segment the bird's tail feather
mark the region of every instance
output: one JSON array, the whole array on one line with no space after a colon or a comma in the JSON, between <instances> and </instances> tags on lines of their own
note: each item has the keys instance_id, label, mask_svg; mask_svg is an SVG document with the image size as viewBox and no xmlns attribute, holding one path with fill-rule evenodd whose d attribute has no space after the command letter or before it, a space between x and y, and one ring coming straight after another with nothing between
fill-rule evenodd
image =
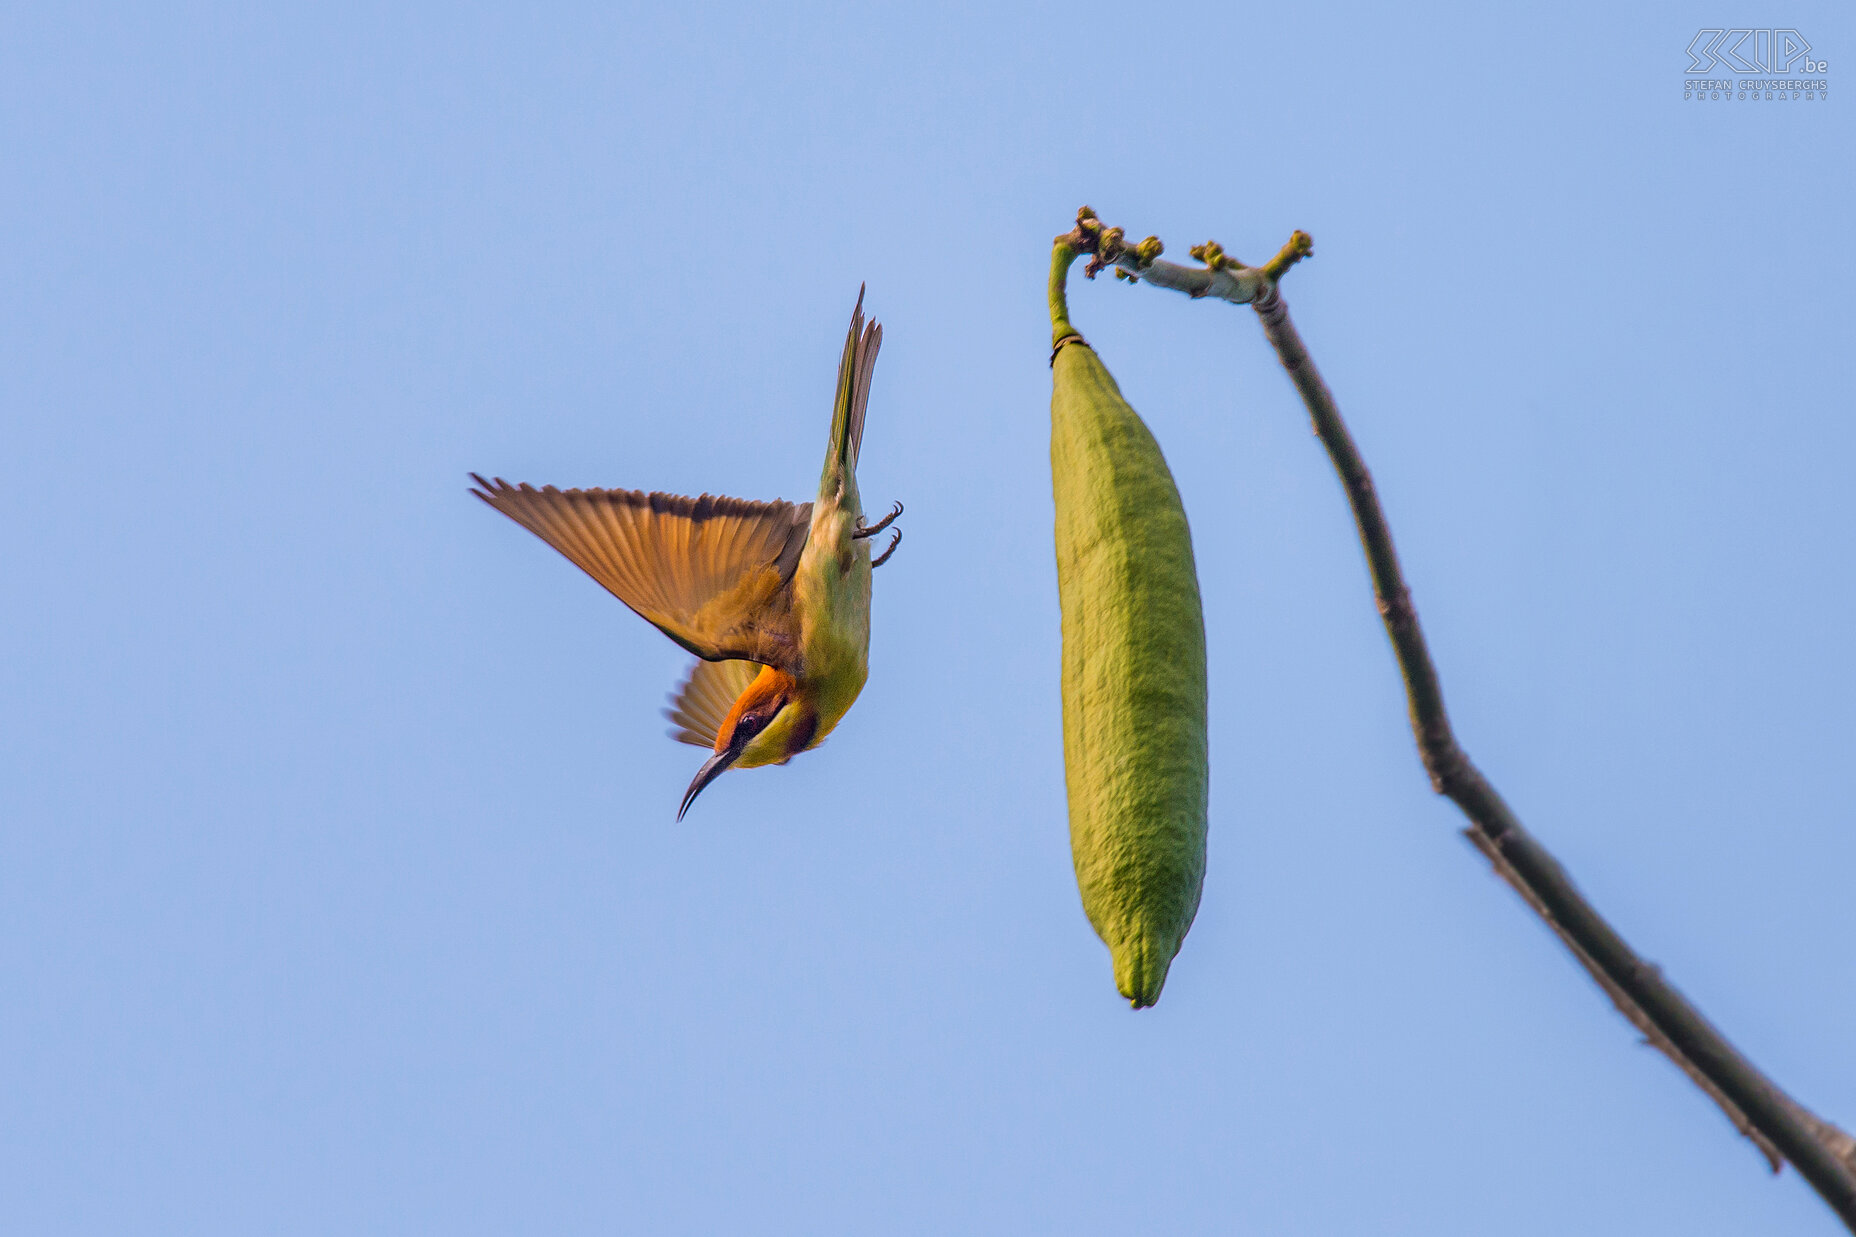
<instances>
[{"instance_id":1,"label":"bird's tail feather","mask_svg":"<svg viewBox=\"0 0 1856 1237\"><path fill-rule=\"evenodd\" d=\"M829 447L821 484L821 493L840 493L847 478L853 478L859 456L874 365L882 339L882 327L874 321L865 326L862 308L864 289L861 285L858 300L853 313L840 364Z\"/></svg>"}]
</instances>

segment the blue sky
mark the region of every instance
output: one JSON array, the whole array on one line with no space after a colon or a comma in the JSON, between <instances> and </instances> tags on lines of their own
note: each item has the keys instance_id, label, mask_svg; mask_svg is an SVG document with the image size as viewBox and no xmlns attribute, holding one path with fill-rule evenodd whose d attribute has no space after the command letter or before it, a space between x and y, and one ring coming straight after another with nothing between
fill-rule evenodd
<instances>
[{"instance_id":1,"label":"blue sky","mask_svg":"<svg viewBox=\"0 0 1856 1237\"><path fill-rule=\"evenodd\" d=\"M1856 971L1849 954L1856 657L1851 651L1852 125L1848 100L1696 104L1679 93L1694 32L1727 23L1798 28L1841 83L1856 31L1842 5L1779 6L1249 6L732 7L17 6L0 18L0 405L11 483L0 496L0 692L0 1218L24 1233L1835 1233L1836 1222L1791 1172L1775 1182L1706 1100L1637 1038L1470 849L1419 770L1341 494L1250 312L1105 281L1073 287L1072 312L1168 451L1191 520L1205 599L1211 680L1212 826L1204 904L1156 1010L1131 1013L1077 904L1062 799L1043 283L1050 243L1082 203L1179 255L1206 236L1257 262L1300 226L1317 242L1285 293L1376 474L1464 745L1619 928L1783 1084L1829 1119L1856 1123ZM886 329L860 475L867 504L908 503L906 542L877 578L870 686L828 744L782 769L727 774L673 822L700 753L667 740L659 710L685 656L531 537L465 495L468 469L537 482L805 498L815 483L844 321L861 281Z\"/></svg>"}]
</instances>

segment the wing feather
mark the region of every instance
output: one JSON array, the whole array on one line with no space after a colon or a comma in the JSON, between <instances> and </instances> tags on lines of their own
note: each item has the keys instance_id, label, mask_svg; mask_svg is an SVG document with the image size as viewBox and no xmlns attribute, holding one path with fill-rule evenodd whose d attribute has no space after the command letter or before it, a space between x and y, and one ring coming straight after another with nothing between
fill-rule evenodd
<instances>
[{"instance_id":1,"label":"wing feather","mask_svg":"<svg viewBox=\"0 0 1856 1237\"><path fill-rule=\"evenodd\" d=\"M759 502L704 494L697 498L629 490L539 488L473 475L476 496L538 535L648 621L698 657L711 661L743 659L795 670L797 647L788 587L809 533L812 503Z\"/></svg>"},{"instance_id":2,"label":"wing feather","mask_svg":"<svg viewBox=\"0 0 1856 1237\"><path fill-rule=\"evenodd\" d=\"M759 664L744 660L710 661L697 660L671 697L671 706L664 715L678 726L670 734L679 741L714 750L723 722L734 703L753 681L762 668Z\"/></svg>"}]
</instances>

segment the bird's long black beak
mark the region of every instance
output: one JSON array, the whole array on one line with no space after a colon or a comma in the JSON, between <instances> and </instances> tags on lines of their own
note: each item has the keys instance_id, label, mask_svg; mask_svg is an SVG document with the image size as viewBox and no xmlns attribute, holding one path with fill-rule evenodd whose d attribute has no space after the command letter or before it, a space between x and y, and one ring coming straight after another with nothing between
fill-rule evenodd
<instances>
[{"instance_id":1,"label":"bird's long black beak","mask_svg":"<svg viewBox=\"0 0 1856 1237\"><path fill-rule=\"evenodd\" d=\"M699 769L685 793L677 815L677 821L681 821L692 803L705 787L734 763L741 753L741 747L732 745L729 749L713 754Z\"/></svg>"}]
</instances>

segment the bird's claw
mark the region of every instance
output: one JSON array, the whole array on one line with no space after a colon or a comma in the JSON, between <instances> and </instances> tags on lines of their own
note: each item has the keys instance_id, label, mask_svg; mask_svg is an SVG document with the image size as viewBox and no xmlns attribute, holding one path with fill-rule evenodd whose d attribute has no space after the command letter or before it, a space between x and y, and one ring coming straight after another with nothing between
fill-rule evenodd
<instances>
[{"instance_id":1,"label":"bird's claw","mask_svg":"<svg viewBox=\"0 0 1856 1237\"><path fill-rule=\"evenodd\" d=\"M866 527L860 523L858 529L851 534L852 539L866 539L873 536L886 528L903 513L904 508L901 502L897 500L890 513L875 525Z\"/></svg>"},{"instance_id":2,"label":"bird's claw","mask_svg":"<svg viewBox=\"0 0 1856 1237\"><path fill-rule=\"evenodd\" d=\"M882 565L893 555L902 538L902 530L898 527L894 532L890 544L880 556L872 560L871 566L873 570Z\"/></svg>"}]
</instances>

